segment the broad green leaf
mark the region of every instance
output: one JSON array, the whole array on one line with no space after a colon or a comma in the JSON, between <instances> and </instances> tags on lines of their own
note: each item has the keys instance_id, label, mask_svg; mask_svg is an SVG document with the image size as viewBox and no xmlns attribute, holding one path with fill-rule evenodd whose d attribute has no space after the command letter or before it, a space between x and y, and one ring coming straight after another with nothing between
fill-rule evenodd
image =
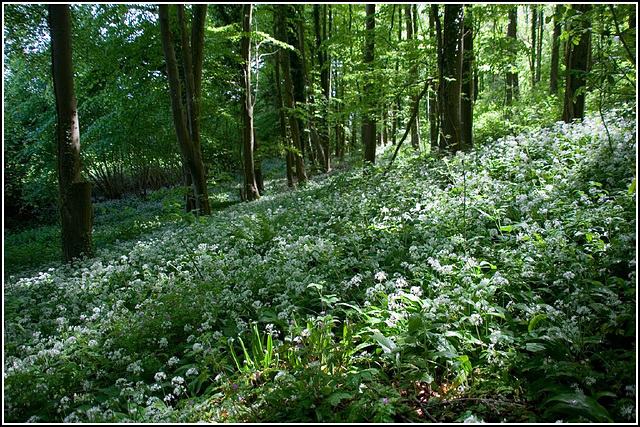
<instances>
[{"instance_id":1,"label":"broad green leaf","mask_svg":"<svg viewBox=\"0 0 640 427\"><path fill-rule=\"evenodd\" d=\"M547 318L548 317L546 314L542 313L537 315L529 321L528 330L530 332L535 328L536 324L542 320Z\"/></svg>"},{"instance_id":2,"label":"broad green leaf","mask_svg":"<svg viewBox=\"0 0 640 427\"><path fill-rule=\"evenodd\" d=\"M558 402L545 411L545 414L569 414L582 416L594 422L613 422L608 411L594 399L581 393L565 393L550 398L546 403L554 402Z\"/></svg>"},{"instance_id":3,"label":"broad green leaf","mask_svg":"<svg viewBox=\"0 0 640 427\"><path fill-rule=\"evenodd\" d=\"M348 399L352 397L352 394L345 392L333 392L327 399L327 400L331 406L335 406L340 403L340 401L344 399Z\"/></svg>"},{"instance_id":4,"label":"broad green leaf","mask_svg":"<svg viewBox=\"0 0 640 427\"><path fill-rule=\"evenodd\" d=\"M396 348L396 344L391 340L378 333L373 333L373 337L380 345L385 353L390 353Z\"/></svg>"}]
</instances>

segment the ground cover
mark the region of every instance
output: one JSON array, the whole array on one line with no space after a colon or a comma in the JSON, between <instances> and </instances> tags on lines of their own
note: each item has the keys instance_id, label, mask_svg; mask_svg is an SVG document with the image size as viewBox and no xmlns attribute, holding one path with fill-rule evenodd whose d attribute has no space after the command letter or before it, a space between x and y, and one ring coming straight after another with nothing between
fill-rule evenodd
<instances>
[{"instance_id":1,"label":"ground cover","mask_svg":"<svg viewBox=\"0 0 640 427\"><path fill-rule=\"evenodd\" d=\"M103 247L94 258L69 267L51 262L37 274L7 276L4 285L5 421L273 422L426 421L635 422L636 322L636 260L635 119L609 116L606 129L596 118L574 125L561 124L492 141L468 153L447 157L434 155L402 156L386 176L382 168L355 168L331 174L294 191L271 192L257 202L229 206L204 219L185 214Z\"/></svg>"}]
</instances>

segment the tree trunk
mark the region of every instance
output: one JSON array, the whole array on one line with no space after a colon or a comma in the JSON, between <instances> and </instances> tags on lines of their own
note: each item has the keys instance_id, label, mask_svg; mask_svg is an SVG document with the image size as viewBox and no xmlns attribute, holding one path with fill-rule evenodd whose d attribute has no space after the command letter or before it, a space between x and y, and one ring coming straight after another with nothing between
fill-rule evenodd
<instances>
[{"instance_id":1,"label":"tree trunk","mask_svg":"<svg viewBox=\"0 0 640 427\"><path fill-rule=\"evenodd\" d=\"M542 49L542 45L544 33L544 18L543 5L539 5L538 16L538 26L539 32L537 40L536 70L535 81L538 82L541 80L541 67Z\"/></svg>"},{"instance_id":2,"label":"tree trunk","mask_svg":"<svg viewBox=\"0 0 640 427\"><path fill-rule=\"evenodd\" d=\"M318 64L320 71L320 83L322 90L323 101L321 115L319 119L319 131L320 145L325 155L321 162L323 171L328 171L329 154L327 151L329 147L328 137L329 139L327 116L328 118L329 75L327 63L326 47L322 46L322 42L326 39L326 5L323 5L321 12L320 5L315 4L314 7L314 25L316 44L316 52ZM322 23L321 20L321 13L322 15Z\"/></svg>"},{"instance_id":3,"label":"tree trunk","mask_svg":"<svg viewBox=\"0 0 640 427\"><path fill-rule=\"evenodd\" d=\"M557 94L558 90L558 76L559 54L559 39L561 31L561 25L558 14L558 7L556 4L553 19L553 23L554 29L553 33L552 48L551 60L550 69L550 94Z\"/></svg>"},{"instance_id":4,"label":"tree trunk","mask_svg":"<svg viewBox=\"0 0 640 427\"><path fill-rule=\"evenodd\" d=\"M510 59L510 63L507 68L506 81L507 86L506 93L506 104L511 105L513 98L517 98L519 94L519 90L517 68L515 64L516 62L516 54L513 47L509 49ZM507 37L512 38L514 45L517 38L517 6L513 6L509 13L509 23L507 33ZM514 69L517 72L513 72Z\"/></svg>"},{"instance_id":5,"label":"tree trunk","mask_svg":"<svg viewBox=\"0 0 640 427\"><path fill-rule=\"evenodd\" d=\"M366 111L363 116L362 121L362 139L365 150L364 159L366 162L375 163L376 147L376 122L375 117L370 111ZM375 19L375 4L366 4L365 8L366 12L366 33L365 38L364 61L366 67L371 72L371 63L374 58L374 41ZM373 86L369 81L372 76L368 76L367 81L364 87L364 93L370 97Z\"/></svg>"},{"instance_id":6,"label":"tree trunk","mask_svg":"<svg viewBox=\"0 0 640 427\"><path fill-rule=\"evenodd\" d=\"M91 202L91 185L82 176L80 161L80 144L78 115L74 87L70 14L69 5L49 5L49 21L52 55L52 70L55 96L56 96L58 154L58 179L60 195L60 209L63 262L67 262L82 256L93 257L92 243L93 209Z\"/></svg>"},{"instance_id":7,"label":"tree trunk","mask_svg":"<svg viewBox=\"0 0 640 427\"><path fill-rule=\"evenodd\" d=\"M288 50L281 50L279 55L285 84L285 92L286 106L288 110L289 119L293 148L297 151L294 155L296 177L299 184L307 184L307 178L304 160L301 149L300 133L297 120L294 113L295 109L295 105L294 90L291 76L290 65L290 56ZM286 5L279 4L278 7L279 12L278 16L279 38L281 40L285 39L284 34L286 27Z\"/></svg>"},{"instance_id":8,"label":"tree trunk","mask_svg":"<svg viewBox=\"0 0 640 427\"><path fill-rule=\"evenodd\" d=\"M170 28L168 6L160 4L159 9L160 26L164 57L166 62L169 81L172 111L178 142L181 149L182 157L193 180L193 186L197 204L201 214L206 215L210 214L210 206L208 198L206 183L206 177L199 144L199 134L196 138L193 133L198 126L193 124L198 121L194 117L195 113L194 109L195 87L194 70L188 42L184 42L182 47L187 93L187 108L188 118L185 118L182 102L182 93L173 41ZM183 14L178 7L181 32L184 41L186 25ZM197 149L194 143L194 138L198 141ZM202 53L198 53L196 57L202 57ZM204 15L201 23L204 25ZM196 68L201 69L201 63Z\"/></svg>"},{"instance_id":9,"label":"tree trunk","mask_svg":"<svg viewBox=\"0 0 640 427\"><path fill-rule=\"evenodd\" d=\"M414 38L414 29L415 25L414 22L417 18L413 16L412 5L405 5L405 16L407 37L407 41L409 42L412 53L415 49L411 46L411 42ZM411 145L414 150L419 150L420 145L419 128L419 120L417 114L411 125ZM415 102L417 95L415 88L412 87L416 83L417 77L417 68L414 64L409 71L409 80L408 84L411 89L410 103L412 106Z\"/></svg>"},{"instance_id":10,"label":"tree trunk","mask_svg":"<svg viewBox=\"0 0 640 427\"><path fill-rule=\"evenodd\" d=\"M439 137L441 125L440 120L442 115L441 113L443 104L442 101L442 94L443 85L438 83L435 94L431 95L429 100L430 118L430 130L431 146L432 150L439 146ZM430 10L430 26L432 33L435 33L437 53L437 72L438 76L442 76L442 60L443 56L442 49L442 31L438 8L438 4L432 4Z\"/></svg>"},{"instance_id":11,"label":"tree trunk","mask_svg":"<svg viewBox=\"0 0 640 427\"><path fill-rule=\"evenodd\" d=\"M252 4L245 4L243 14L243 35L242 40L243 76L243 87L244 97L242 106L243 128L243 149L244 171L244 194L247 201L257 200L260 196L256 180L254 158L254 149L255 141L254 137L253 110L253 104L251 94L251 83L250 50L251 39L250 35L251 30L252 10Z\"/></svg>"},{"instance_id":12,"label":"tree trunk","mask_svg":"<svg viewBox=\"0 0 640 427\"><path fill-rule=\"evenodd\" d=\"M582 4L577 4L572 6L579 14L574 20L572 27L582 32L578 44L576 45L572 43L568 44L566 58L566 67L567 73L565 85L564 105L562 118L564 122L569 123L576 119L583 119L584 115L586 84L586 75L589 70L591 32L590 28L590 24L586 15L592 7L590 5Z\"/></svg>"},{"instance_id":13,"label":"tree trunk","mask_svg":"<svg viewBox=\"0 0 640 427\"><path fill-rule=\"evenodd\" d=\"M274 65L276 85L277 109L279 113L281 128L281 136L285 150L286 168L287 182L289 187L293 187L294 183L293 164L293 156L290 149L291 145L290 140L287 135L285 109L282 94L280 72L280 51L278 50L275 55L275 65Z\"/></svg>"},{"instance_id":14,"label":"tree trunk","mask_svg":"<svg viewBox=\"0 0 640 427\"><path fill-rule=\"evenodd\" d=\"M475 88L473 70L474 66L473 33L471 12L469 11L464 20L463 53L462 78L461 120L462 130L462 147L466 150L473 147L473 105Z\"/></svg>"},{"instance_id":15,"label":"tree trunk","mask_svg":"<svg viewBox=\"0 0 640 427\"><path fill-rule=\"evenodd\" d=\"M445 86L443 92L445 105L443 110L442 125L444 143L443 148L456 152L462 148L461 109L461 90L463 49L462 40L463 10L462 5L450 5L445 5L443 51L443 75L440 82Z\"/></svg>"},{"instance_id":16,"label":"tree trunk","mask_svg":"<svg viewBox=\"0 0 640 427\"><path fill-rule=\"evenodd\" d=\"M536 5L531 5L531 38L530 59L531 81L531 87L534 88L536 81L536 59L537 37L537 23L538 13Z\"/></svg>"},{"instance_id":17,"label":"tree trunk","mask_svg":"<svg viewBox=\"0 0 640 427\"><path fill-rule=\"evenodd\" d=\"M316 154L314 161L314 165L316 157L321 167L326 171L325 164L326 166L325 152L323 147L320 142L317 130L315 124L315 101L313 96L312 85L309 74L309 69L306 54L304 31L304 21L303 10L300 5L296 5L298 15L298 33L299 47L301 54L301 61L305 85L304 96L304 102L307 107L308 111L306 122L310 133L311 144Z\"/></svg>"}]
</instances>

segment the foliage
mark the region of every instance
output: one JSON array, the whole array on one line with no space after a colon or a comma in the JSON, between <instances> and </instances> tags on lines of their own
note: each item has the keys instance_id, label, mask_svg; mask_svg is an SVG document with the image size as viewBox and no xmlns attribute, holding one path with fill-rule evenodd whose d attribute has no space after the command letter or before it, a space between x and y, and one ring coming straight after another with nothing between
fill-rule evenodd
<instances>
[{"instance_id":1,"label":"foliage","mask_svg":"<svg viewBox=\"0 0 640 427\"><path fill-rule=\"evenodd\" d=\"M636 247L635 118L624 119L622 110L606 116L609 135L598 118L588 118L581 124L559 123L491 141L467 153L445 158L436 153L402 157L386 177L379 168L345 170L312 181L305 188L268 193L257 202L237 205L199 219L192 215L99 248L95 259L81 261L72 266L46 262L38 273L16 275L5 280L5 420L12 422L114 422L118 421L175 422L215 421L366 422L418 421L433 417L436 421L635 422ZM112 221L124 224L160 207L165 194L157 194L127 210L117 203L103 205ZM287 187L275 181L271 189Z\"/></svg>"}]
</instances>

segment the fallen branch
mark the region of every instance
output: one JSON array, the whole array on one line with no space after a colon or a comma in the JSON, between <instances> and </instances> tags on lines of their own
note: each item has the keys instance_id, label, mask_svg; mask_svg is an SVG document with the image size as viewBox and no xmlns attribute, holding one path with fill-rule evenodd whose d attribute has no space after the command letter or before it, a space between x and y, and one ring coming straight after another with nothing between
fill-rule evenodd
<instances>
[{"instance_id":1,"label":"fallen branch","mask_svg":"<svg viewBox=\"0 0 640 427\"><path fill-rule=\"evenodd\" d=\"M397 155L402 144L406 138L416 117L418 113L418 108L419 102L427 91L433 79L431 77L425 81L425 84L421 92L414 102L412 106L412 113L410 118L408 122L403 136L398 143L395 151L390 161L384 174L386 176L392 165Z\"/></svg>"}]
</instances>

